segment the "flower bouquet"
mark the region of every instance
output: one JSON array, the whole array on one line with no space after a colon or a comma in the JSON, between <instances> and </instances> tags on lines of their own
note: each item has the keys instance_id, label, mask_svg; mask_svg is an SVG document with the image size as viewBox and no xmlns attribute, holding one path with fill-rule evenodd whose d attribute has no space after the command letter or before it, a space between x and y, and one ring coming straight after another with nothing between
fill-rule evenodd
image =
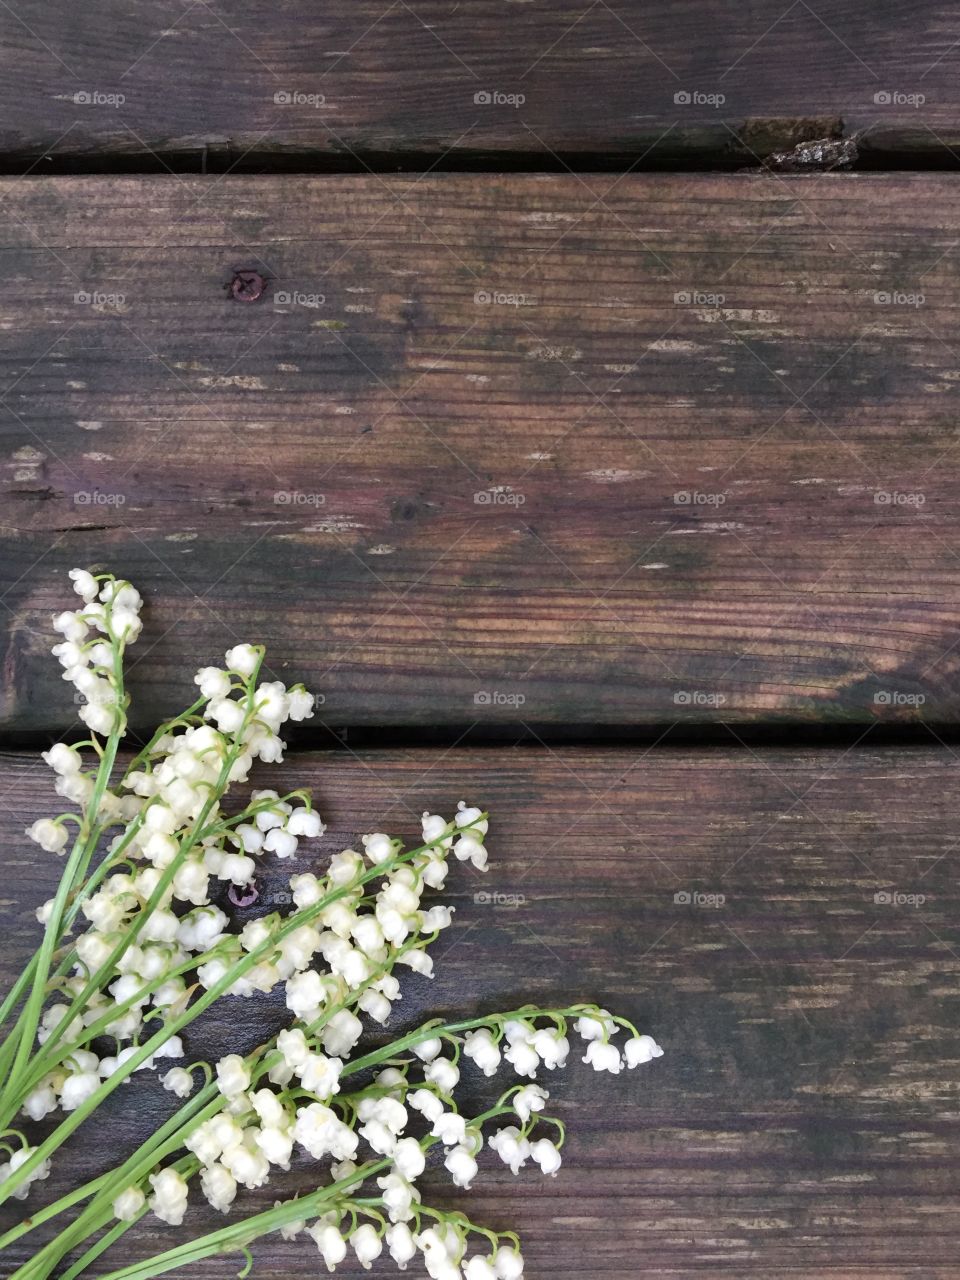
<instances>
[{"instance_id":1,"label":"flower bouquet","mask_svg":"<svg viewBox=\"0 0 960 1280\"><path fill-rule=\"evenodd\" d=\"M563 1068L573 1032L585 1043L585 1062L614 1074L661 1055L656 1042L623 1019L591 1004L522 1008L423 1024L363 1051L364 1019L385 1027L402 992L398 972L432 975L431 943L451 925L453 909L431 900L458 861L486 871L488 814L463 802L450 819L426 812L415 848L378 831L328 858L300 849L325 833L307 790L256 789L236 800L255 764L282 765L284 723L310 717L314 699L302 688L262 679L263 648L241 643L194 677L199 696L136 751L120 755L128 721L123 656L141 633L141 596L129 582L79 569L70 573L81 605L54 618L63 677L81 694L85 741L55 744L43 755L70 810L35 822L27 832L44 852L65 860L55 895L37 910L43 938L0 1006L0 1201L30 1199L29 1214L0 1235L0 1254L45 1225L42 1242L11 1280L82 1276L146 1214L178 1227L187 1220L190 1198L201 1196L228 1219L222 1229L187 1238L156 1255L97 1273L105 1280L146 1280L217 1254L239 1254L249 1272L252 1242L269 1233L310 1237L331 1272L351 1253L364 1269L385 1253L403 1270L418 1257L434 1280L515 1280L524 1270L518 1238L425 1202L418 1183L429 1161L442 1165L458 1188L470 1188L485 1144L516 1173L530 1161L548 1176L559 1170L565 1127L548 1113L549 1094L537 1077ZM47 1205L33 1204L66 1140L103 1107L116 1124L123 1112L118 1087L144 1071L157 1071L172 1097L169 1117L127 1158ZM247 1054L229 1053L214 1063L190 1060L191 1025L217 1002L238 1000L282 987L291 1024ZM287 912L271 911L237 928L218 901L252 882L260 860L298 858ZM503 1067L515 1078L482 1113L463 1114L456 1094L464 1058L490 1078ZM305 1154L313 1163L308 1190L244 1212L243 1193L277 1179ZM49 1116L47 1136L32 1141L25 1129Z\"/></svg>"}]
</instances>

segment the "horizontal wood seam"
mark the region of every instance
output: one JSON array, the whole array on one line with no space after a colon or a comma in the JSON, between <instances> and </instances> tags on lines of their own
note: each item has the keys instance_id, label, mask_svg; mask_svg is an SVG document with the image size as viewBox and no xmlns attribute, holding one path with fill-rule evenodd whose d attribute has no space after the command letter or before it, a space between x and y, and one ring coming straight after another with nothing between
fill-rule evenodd
<instances>
[{"instance_id":1,"label":"horizontal wood seam","mask_svg":"<svg viewBox=\"0 0 960 1280\"><path fill-rule=\"evenodd\" d=\"M445 726L424 729L411 726L324 726L297 730L287 738L287 757L321 751L420 750L479 749L491 753L507 749L530 750L546 748L581 749L665 749L679 753L704 749L747 753L758 750L851 750L861 746L868 750L949 749L960 746L960 725L889 724L863 725L770 724L760 723L728 725L717 723L588 728L579 725ZM62 732L55 727L48 730L0 733L0 754L44 750ZM61 730L67 741L80 740L81 734L75 721L69 730ZM139 735L131 735L130 744L139 742Z\"/></svg>"},{"instance_id":2,"label":"horizontal wood seam","mask_svg":"<svg viewBox=\"0 0 960 1280\"><path fill-rule=\"evenodd\" d=\"M439 151L414 148L372 152L357 147L346 154L307 149L296 152L253 148L240 152L204 145L183 149L154 148L140 155L108 149L80 154L0 150L0 176L20 176L29 170L33 176L111 176L256 174L260 176L307 175L395 174L399 171L441 173L505 173L531 175L558 173L630 172L721 173L758 169L764 156L739 147L731 141L730 145L717 144L716 148L673 150L646 147L564 151L526 151L465 148ZM883 149L862 150L855 163L844 166L843 172L952 172L960 170L960 154L946 146L927 150L891 145L888 138ZM812 167L811 177L822 172Z\"/></svg>"}]
</instances>

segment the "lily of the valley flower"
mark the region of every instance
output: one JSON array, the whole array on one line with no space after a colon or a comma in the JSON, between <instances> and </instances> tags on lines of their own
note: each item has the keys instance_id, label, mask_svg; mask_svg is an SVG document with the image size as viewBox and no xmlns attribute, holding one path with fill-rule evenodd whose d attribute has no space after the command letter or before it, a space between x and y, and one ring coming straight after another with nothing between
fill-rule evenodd
<instances>
[{"instance_id":1,"label":"lily of the valley flower","mask_svg":"<svg viewBox=\"0 0 960 1280\"><path fill-rule=\"evenodd\" d=\"M301 687L261 678L264 649L242 642L196 673L197 702L159 729L122 771L116 763L127 712L122 657L141 632L141 595L127 582L78 568L70 575L81 604L54 619L63 676L83 697L79 715L93 736L77 746L57 742L45 753L58 795L81 811L35 820L27 833L44 852L64 858L61 886L37 913L45 938L7 1010L17 1014L0 1054L7 1071L0 1097L0 1123L9 1157L0 1167L0 1199L24 1197L49 1175L50 1158L111 1093L140 1073L155 1069L179 1110L129 1158L37 1219L75 1212L74 1221L10 1279L49 1280L70 1250L94 1239L72 1276L100 1255L99 1235L113 1218L112 1238L146 1214L180 1227L200 1196L229 1221L220 1231L166 1252L160 1269L235 1250L274 1230L291 1240L307 1234L331 1272L351 1254L365 1271L386 1252L401 1271L418 1257L432 1280L519 1280L524 1264L515 1235L478 1228L464 1215L427 1205L418 1184L431 1153L460 1190L475 1185L484 1143L516 1174L531 1162L546 1176L558 1176L565 1131L538 1076L566 1066L571 1025L585 1043L585 1063L612 1074L653 1061L663 1050L622 1018L591 1004L544 1010L531 1006L445 1024L430 1022L366 1053L356 1051L366 1027L388 1025L402 994L401 972L432 977L431 943L454 923L454 908L430 899L460 861L486 871L488 818L463 800L452 818L424 812L421 845L411 850L383 831L360 836L356 846L320 860L309 847L325 830L307 792L254 788L245 802L224 801L255 767L283 761L283 725L310 716L314 699ZM273 992L285 1004L290 1024L249 1052L226 1052L214 1063L183 1065L194 1020L213 1004ZM286 910L267 910L239 927L230 920L229 902L265 866L290 865ZM243 1213L246 1193L266 1185L304 1157L325 1162L315 1187L259 1213ZM461 1105L461 1072L493 1078L501 1070L512 1079L497 1102L479 1115ZM59 1114L59 1122L34 1146L12 1125ZM138 1264L111 1274L111 1280L150 1274Z\"/></svg>"}]
</instances>

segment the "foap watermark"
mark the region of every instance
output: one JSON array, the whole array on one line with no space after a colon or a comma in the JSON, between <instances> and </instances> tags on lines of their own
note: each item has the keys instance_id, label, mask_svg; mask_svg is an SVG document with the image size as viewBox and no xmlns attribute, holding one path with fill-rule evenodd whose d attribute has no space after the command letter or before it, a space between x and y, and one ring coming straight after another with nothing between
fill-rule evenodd
<instances>
[{"instance_id":1,"label":"foap watermark","mask_svg":"<svg viewBox=\"0 0 960 1280\"><path fill-rule=\"evenodd\" d=\"M481 690L474 693L473 698L474 705L481 706L502 706L519 707L525 705L526 697L523 693L495 690Z\"/></svg>"},{"instance_id":2,"label":"foap watermark","mask_svg":"<svg viewBox=\"0 0 960 1280\"><path fill-rule=\"evenodd\" d=\"M123 695L113 688L106 688L101 691L97 690L90 693L75 692L73 698L74 703L81 706L86 705L112 707L123 704Z\"/></svg>"},{"instance_id":3,"label":"foap watermark","mask_svg":"<svg viewBox=\"0 0 960 1280\"><path fill-rule=\"evenodd\" d=\"M927 900L926 894L908 893L892 889L877 891L873 896L874 904L880 906L905 906L917 908L923 905Z\"/></svg>"},{"instance_id":4,"label":"foap watermark","mask_svg":"<svg viewBox=\"0 0 960 1280\"><path fill-rule=\"evenodd\" d=\"M516 909L526 904L526 896L521 893L506 893L498 891L484 890L479 890L474 893L473 900L476 905L490 906L503 909Z\"/></svg>"},{"instance_id":5,"label":"foap watermark","mask_svg":"<svg viewBox=\"0 0 960 1280\"><path fill-rule=\"evenodd\" d=\"M909 693L896 690L879 690L874 694L873 703L877 706L904 707L922 707L926 701L926 695L921 693Z\"/></svg>"},{"instance_id":6,"label":"foap watermark","mask_svg":"<svg viewBox=\"0 0 960 1280\"><path fill-rule=\"evenodd\" d=\"M321 293L309 293L297 291L281 291L274 292L273 302L278 306L298 306L313 309L321 308L326 303L325 295Z\"/></svg>"},{"instance_id":7,"label":"foap watermark","mask_svg":"<svg viewBox=\"0 0 960 1280\"><path fill-rule=\"evenodd\" d=\"M476 305L487 306L527 307L536 305L536 299L528 294L490 289L477 289L474 294L474 301Z\"/></svg>"},{"instance_id":8,"label":"foap watermark","mask_svg":"<svg viewBox=\"0 0 960 1280\"><path fill-rule=\"evenodd\" d=\"M473 496L474 505L497 506L511 506L518 507L524 505L526 500L525 495L504 487L493 487L489 489L475 492Z\"/></svg>"},{"instance_id":9,"label":"foap watermark","mask_svg":"<svg viewBox=\"0 0 960 1280\"><path fill-rule=\"evenodd\" d=\"M119 292L106 292L95 290L91 291L79 290L73 294L73 301L75 305L86 305L102 309L120 309L126 304L126 295Z\"/></svg>"},{"instance_id":10,"label":"foap watermark","mask_svg":"<svg viewBox=\"0 0 960 1280\"><path fill-rule=\"evenodd\" d=\"M126 96L121 93L107 93L97 90L77 90L73 96L74 105L85 106L106 106L114 108L118 108L126 102Z\"/></svg>"},{"instance_id":11,"label":"foap watermark","mask_svg":"<svg viewBox=\"0 0 960 1280\"><path fill-rule=\"evenodd\" d=\"M692 306L718 308L722 307L726 301L725 294L693 289L675 291L674 298L674 304L680 306Z\"/></svg>"},{"instance_id":12,"label":"foap watermark","mask_svg":"<svg viewBox=\"0 0 960 1280\"><path fill-rule=\"evenodd\" d=\"M874 293L873 298L874 304L880 306L904 306L918 308L925 304L925 295L918 292L907 292L895 290L889 291L878 291Z\"/></svg>"},{"instance_id":13,"label":"foap watermark","mask_svg":"<svg viewBox=\"0 0 960 1280\"><path fill-rule=\"evenodd\" d=\"M720 707L726 704L728 700L726 695L718 692L698 690L680 690L673 693L673 701L676 706Z\"/></svg>"},{"instance_id":14,"label":"foap watermark","mask_svg":"<svg viewBox=\"0 0 960 1280\"><path fill-rule=\"evenodd\" d=\"M873 103L878 106L910 106L916 108L923 106L927 99L923 93L908 93L896 90L879 90L873 94Z\"/></svg>"},{"instance_id":15,"label":"foap watermark","mask_svg":"<svg viewBox=\"0 0 960 1280\"><path fill-rule=\"evenodd\" d=\"M473 98L474 104L480 106L508 106L519 109L526 101L526 96L521 93L508 93L497 90L482 90L474 93Z\"/></svg>"},{"instance_id":16,"label":"foap watermark","mask_svg":"<svg viewBox=\"0 0 960 1280\"><path fill-rule=\"evenodd\" d=\"M76 491L73 495L73 503L78 506L123 506L126 502L126 495L122 493L94 490L92 491Z\"/></svg>"},{"instance_id":17,"label":"foap watermark","mask_svg":"<svg viewBox=\"0 0 960 1280\"><path fill-rule=\"evenodd\" d=\"M708 93L698 90L678 90L673 95L674 104L680 106L706 106L717 109L725 104L726 96L722 93Z\"/></svg>"},{"instance_id":18,"label":"foap watermark","mask_svg":"<svg viewBox=\"0 0 960 1280\"><path fill-rule=\"evenodd\" d=\"M874 504L879 505L898 507L911 507L918 508L924 506L927 498L923 492L904 492L896 491L876 491L873 498Z\"/></svg>"},{"instance_id":19,"label":"foap watermark","mask_svg":"<svg viewBox=\"0 0 960 1280\"><path fill-rule=\"evenodd\" d=\"M227 892L227 898L233 905L241 908L251 906L259 901L264 905L278 907L290 905L293 901L293 896L289 889L281 888L274 889L269 886L261 887L257 880L253 879L242 885L231 884Z\"/></svg>"},{"instance_id":20,"label":"foap watermark","mask_svg":"<svg viewBox=\"0 0 960 1280\"><path fill-rule=\"evenodd\" d=\"M693 906L703 908L719 908L725 906L726 896L722 893L714 892L710 893L699 891L676 891L673 896L674 905Z\"/></svg>"},{"instance_id":21,"label":"foap watermark","mask_svg":"<svg viewBox=\"0 0 960 1280\"><path fill-rule=\"evenodd\" d=\"M326 102L325 95L318 93L308 93L297 90L279 90L273 94L274 104L280 106L294 106L316 108L323 107Z\"/></svg>"},{"instance_id":22,"label":"foap watermark","mask_svg":"<svg viewBox=\"0 0 960 1280\"><path fill-rule=\"evenodd\" d=\"M326 496L322 493L309 493L298 491L275 491L273 495L274 505L304 506L318 507L326 505Z\"/></svg>"},{"instance_id":23,"label":"foap watermark","mask_svg":"<svg viewBox=\"0 0 960 1280\"><path fill-rule=\"evenodd\" d=\"M679 506L698 506L719 507L725 504L727 497L727 492L707 492L684 490L673 493L673 504Z\"/></svg>"}]
</instances>

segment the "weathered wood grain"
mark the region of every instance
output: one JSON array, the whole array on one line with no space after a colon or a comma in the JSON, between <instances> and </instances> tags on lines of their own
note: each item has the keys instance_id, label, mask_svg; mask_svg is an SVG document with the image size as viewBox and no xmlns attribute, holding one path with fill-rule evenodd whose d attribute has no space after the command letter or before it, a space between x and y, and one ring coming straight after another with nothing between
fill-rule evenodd
<instances>
[{"instance_id":1,"label":"weathered wood grain","mask_svg":"<svg viewBox=\"0 0 960 1280\"><path fill-rule=\"evenodd\" d=\"M47 654L49 615L68 599L63 572L76 562L106 564L139 582L151 608L131 674L137 724L183 706L192 669L241 637L266 641L277 675L301 678L327 698L321 713L331 725L668 725L680 720L871 722L904 716L956 724L960 704L960 456L957 452L959 224L953 180L945 176L491 177L420 178L31 179L0 184L2 507L3 728L27 732L71 724L73 708ZM237 302L226 289L236 267L257 268L267 279L259 302Z\"/></svg>"},{"instance_id":2,"label":"weathered wood grain","mask_svg":"<svg viewBox=\"0 0 960 1280\"><path fill-rule=\"evenodd\" d=\"M956 1163L960 976L955 822L960 786L953 752L922 750L739 753L515 750L298 755L284 769L288 785L310 784L330 825L325 852L375 827L413 836L424 807L443 812L464 796L490 806L492 868L486 877L458 867L446 896L459 908L433 983L410 981L397 1026L414 1025L424 1012L504 1007L516 998L598 997L658 1035L667 1056L645 1070L601 1080L578 1062L556 1083L560 1112L571 1128L566 1163L557 1180L513 1176L487 1159L467 1206L480 1220L521 1229L531 1274L621 1280L638 1275L942 1278L955 1277L960 1234L960 1169ZM50 891L58 866L14 833L48 809L50 788L35 758L5 757L0 775L5 828L2 972L14 973L35 937L31 911ZM240 1035L255 1044L276 1012L246 1001L190 1038L191 1052L217 1052ZM318 1274L314 1246L276 1242L257 1250L257 1274L265 1279ZM100 1168L110 1153L83 1134L43 1192L65 1186L78 1170ZM128 1134L158 1115L121 1093L109 1109ZM209 1280L234 1273L233 1259L199 1265L189 1274ZM725 896L719 907L677 901L697 893ZM428 1182L453 1203L440 1171ZM271 870L262 887L267 895L283 882ZM147 1248L143 1231L122 1257ZM284 1185L308 1185L302 1167ZM175 1233L152 1231L154 1248Z\"/></svg>"},{"instance_id":3,"label":"weathered wood grain","mask_svg":"<svg viewBox=\"0 0 960 1280\"><path fill-rule=\"evenodd\" d=\"M955 86L958 36L954 9L942 0L906 5L862 1L830 6L775 0L737 6L707 1L578 0L574 3L423 0L342 0L319 8L301 3L222 5L161 0L136 5L100 0L70 11L38 0L19 0L0 16L0 149L10 157L98 159L111 155L191 163L254 163L265 153L307 163L318 155L349 164L357 156L528 153L550 161L553 153L628 153L638 160L703 157L739 163L844 125L876 150L936 154L948 160L960 137Z\"/></svg>"}]
</instances>

